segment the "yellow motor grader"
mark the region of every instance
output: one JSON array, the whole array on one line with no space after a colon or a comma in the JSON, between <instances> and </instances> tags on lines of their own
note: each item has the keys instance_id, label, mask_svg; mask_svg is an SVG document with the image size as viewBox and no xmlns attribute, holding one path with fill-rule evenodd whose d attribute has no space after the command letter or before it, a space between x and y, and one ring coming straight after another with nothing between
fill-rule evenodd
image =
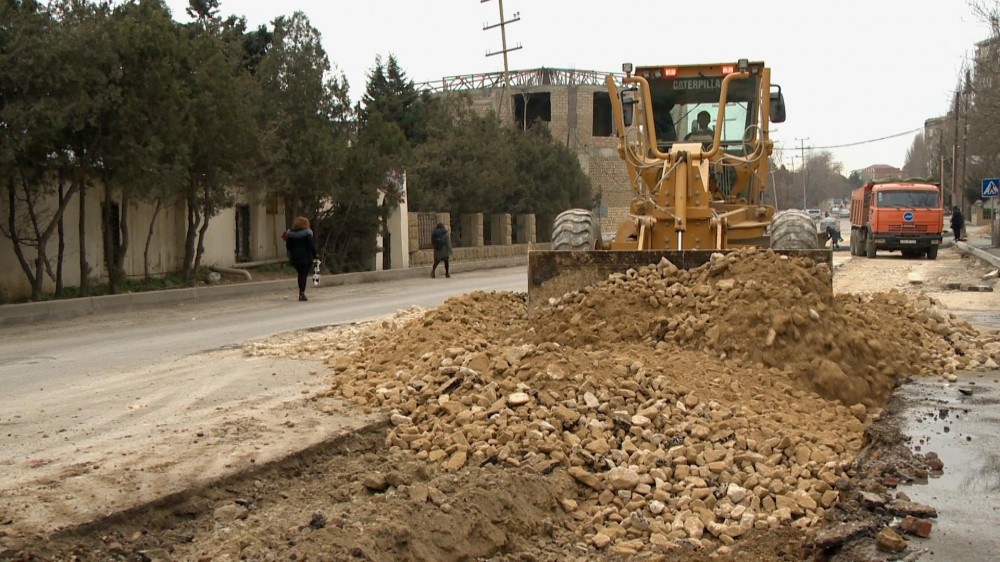
<instances>
[{"instance_id":1,"label":"yellow motor grader","mask_svg":"<svg viewBox=\"0 0 1000 562\"><path fill-rule=\"evenodd\" d=\"M529 251L529 303L559 295L605 278L610 273L659 262L663 256L680 268L694 268L708 261L712 254L750 246L772 248L783 253L807 256L832 265L832 252L818 249L817 226L805 211L776 211L764 201L768 183L768 158L773 148L768 125L785 121L785 105L780 86L770 84L771 70L762 63L742 59L733 63L639 67L623 64L624 77L619 85L611 74L606 77L618 147L635 197L628 206L627 219L619 224L613 237L605 238L592 211L575 208L561 213L553 224L552 251Z\"/></svg>"}]
</instances>

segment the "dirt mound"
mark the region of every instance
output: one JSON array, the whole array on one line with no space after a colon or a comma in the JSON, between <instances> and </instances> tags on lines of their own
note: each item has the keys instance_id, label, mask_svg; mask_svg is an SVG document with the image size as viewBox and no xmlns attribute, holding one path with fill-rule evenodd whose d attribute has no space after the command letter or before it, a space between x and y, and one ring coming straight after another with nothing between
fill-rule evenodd
<instances>
[{"instance_id":1,"label":"dirt mound","mask_svg":"<svg viewBox=\"0 0 1000 562\"><path fill-rule=\"evenodd\" d=\"M565 295L527 320L524 296L508 293L476 293L451 300L421 316L384 323L382 332L348 353L329 355L327 362L335 372L330 393L389 413L393 426L386 439L391 450L407 451L443 470L473 477L480 468L497 464L539 474L569 474L578 484L576 496L563 498L562 509L572 516L573 530L592 547L625 555L691 549L727 554L738 539L751 533L815 527L851 485L854 456L863 444L863 429L872 408L880 408L898 378L917 373L945 373L963 364L965 355L983 343L973 329L946 314L930 299L897 293L833 298L827 266L752 250L714 258L702 268L682 272L667 262L611 276L606 282Z\"/></svg>"},{"instance_id":2,"label":"dirt mound","mask_svg":"<svg viewBox=\"0 0 1000 562\"><path fill-rule=\"evenodd\" d=\"M566 495L560 507L572 516L573 530L592 546L627 555L641 551L666 552L678 549L726 549L751 532L775 530L792 523L801 528L815 526L840 495L836 487L850 480L846 470L860 445L865 407L850 409L795 388L791 380L777 369L747 366L701 353L630 343L598 349L576 349L553 342L531 343L520 337L533 331L524 325L525 303L521 295L480 293L450 301L384 336L367 342L349 355L327 360L336 371L331 392L365 406L389 410L394 427L386 439L392 450L406 450L444 470L472 477L489 464L517 468L536 474L568 474L579 484L574 495Z\"/></svg>"},{"instance_id":3,"label":"dirt mound","mask_svg":"<svg viewBox=\"0 0 1000 562\"><path fill-rule=\"evenodd\" d=\"M572 542L559 501L575 484L567 475L556 478L486 466L473 478L459 479L456 474L430 471L427 464L401 452L384 452L384 427L351 434L336 443L323 445L246 475L236 475L212 486L195 489L162 504L119 514L96 523L41 540L0 540L0 560L34 561L245 560L364 560L386 562L402 560L475 560L509 551L533 551L546 560L562 560L560 545Z\"/></svg>"},{"instance_id":4,"label":"dirt mound","mask_svg":"<svg viewBox=\"0 0 1000 562\"><path fill-rule=\"evenodd\" d=\"M703 351L723 357L735 357L788 371L806 389L847 404L883 405L897 380L908 375L952 373L963 362L959 359L981 343L975 329L943 312L930 298L893 293L862 296L846 295L835 298L830 289L830 271L826 265L752 249L726 255L716 254L708 264L693 270L679 270L667 261L612 276L605 282L563 296L532 318L536 341L550 341L573 347L615 345L624 342L640 342L661 347Z\"/></svg>"},{"instance_id":5,"label":"dirt mound","mask_svg":"<svg viewBox=\"0 0 1000 562\"><path fill-rule=\"evenodd\" d=\"M455 298L432 310L411 309L373 325L346 326L311 333L295 341L255 343L249 351L295 357L322 357L333 373L327 396L348 399L368 410L386 412L392 424L384 439L389 453L427 462L429 479L528 489L550 481L549 495L536 490L527 494L538 503L510 490L508 512L525 514L526 533L538 537L546 509L582 555L610 552L622 555L696 552L738 557L745 537L811 531L829 516L856 482L855 460L864 443L864 429L900 377L922 373L941 374L994 361L1000 344L988 342L929 298L898 293L833 296L827 267L761 250L716 256L702 268L682 272L666 262L611 276L607 281L555 299L527 320L524 294L481 292ZM459 533L468 511L435 505L447 526L456 528L450 540L469 545L468 555L505 549L496 530L481 535ZM411 537L401 542L349 543L369 557L420 558L437 547ZM413 482L389 483L384 498L408 497ZM395 537L397 528L376 518L375 531ZM497 500L494 494L462 501L477 505ZM397 470L395 462L379 470Z\"/></svg>"}]
</instances>

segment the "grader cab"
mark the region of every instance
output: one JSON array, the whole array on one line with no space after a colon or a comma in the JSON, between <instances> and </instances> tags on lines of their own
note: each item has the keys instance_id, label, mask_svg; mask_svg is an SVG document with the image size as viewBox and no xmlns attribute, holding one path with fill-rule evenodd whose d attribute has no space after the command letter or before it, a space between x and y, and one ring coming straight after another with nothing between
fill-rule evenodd
<instances>
[{"instance_id":1,"label":"grader cab","mask_svg":"<svg viewBox=\"0 0 1000 562\"><path fill-rule=\"evenodd\" d=\"M553 227L552 251L529 251L529 301L561 294L600 280L609 273L658 262L664 256L679 267L695 267L707 261L711 254L750 246L761 247L832 263L832 253L819 249L815 222L803 211L779 212L766 202L769 158L773 148L768 125L785 121L785 105L780 86L770 84L771 70L762 63L742 59L734 63L640 67L623 64L624 76L619 84L611 74L605 80L612 106L613 122L618 139L618 148L634 197L628 208L628 219L615 226L614 236L602 236L602 226L589 210L573 209L558 215Z\"/></svg>"}]
</instances>

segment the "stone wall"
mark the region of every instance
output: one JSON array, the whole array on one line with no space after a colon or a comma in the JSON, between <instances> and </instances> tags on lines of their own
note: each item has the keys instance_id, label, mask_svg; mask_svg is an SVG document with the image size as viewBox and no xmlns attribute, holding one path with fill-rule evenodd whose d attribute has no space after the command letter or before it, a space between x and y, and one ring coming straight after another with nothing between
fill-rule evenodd
<instances>
[{"instance_id":1,"label":"stone wall","mask_svg":"<svg viewBox=\"0 0 1000 562\"><path fill-rule=\"evenodd\" d=\"M514 230L512 243L517 244L533 243L537 241L536 228L536 219L534 214L520 214L514 216Z\"/></svg>"},{"instance_id":2,"label":"stone wall","mask_svg":"<svg viewBox=\"0 0 1000 562\"><path fill-rule=\"evenodd\" d=\"M416 250L432 249L431 234L437 223L442 223L451 231L450 213L444 213L424 212L418 213L408 213L409 250L412 255Z\"/></svg>"},{"instance_id":3,"label":"stone wall","mask_svg":"<svg viewBox=\"0 0 1000 562\"><path fill-rule=\"evenodd\" d=\"M451 259L452 263L467 261L484 261L513 258L526 256L529 246L534 249L547 249L548 245L518 244L504 246L454 247ZM433 249L429 250L419 250L410 254L410 267L432 266L433 262Z\"/></svg>"},{"instance_id":4,"label":"stone wall","mask_svg":"<svg viewBox=\"0 0 1000 562\"><path fill-rule=\"evenodd\" d=\"M489 245L512 245L512 232L511 215L507 214L495 214L490 216L490 234Z\"/></svg>"},{"instance_id":5,"label":"stone wall","mask_svg":"<svg viewBox=\"0 0 1000 562\"><path fill-rule=\"evenodd\" d=\"M535 233L535 214L524 214L513 216L507 214L489 215L490 233L492 237L489 245L484 245L484 215L480 213L461 215L459 219L460 232L452 231L453 252L452 261L477 261L512 258L526 255L528 248L547 249L549 244L536 244ZM451 217L450 213L408 213L409 251L409 267L427 266L433 264L433 250L430 238L430 233L438 222L448 225ZM518 230L515 241L514 228L515 224Z\"/></svg>"}]
</instances>

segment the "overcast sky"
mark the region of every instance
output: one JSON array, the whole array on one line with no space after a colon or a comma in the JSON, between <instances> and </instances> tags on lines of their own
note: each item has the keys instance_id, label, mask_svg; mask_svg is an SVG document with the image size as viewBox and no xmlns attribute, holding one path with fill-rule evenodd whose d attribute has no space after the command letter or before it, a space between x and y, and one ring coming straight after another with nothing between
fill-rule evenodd
<instances>
[{"instance_id":1,"label":"overcast sky","mask_svg":"<svg viewBox=\"0 0 1000 562\"><path fill-rule=\"evenodd\" d=\"M963 65L973 57L975 43L988 36L988 28L974 16L966 0L844 0L820 2L812 0L724 1L700 4L663 0L601 1L595 0L503 0L507 20L519 12L520 20L507 26L508 47L523 46L509 55L511 70L545 67L618 72L623 62L646 65L763 60L772 70L772 82L782 85L789 119L771 130L785 165L799 166L799 138L808 147L829 147L881 138L922 127L927 118L946 114ZM222 0L221 13L243 15L253 27L302 10L321 33L330 60L346 74L355 100L362 94L376 55L394 54L407 75L417 83L445 77L502 70L502 56L484 56L500 49L500 29L484 31L483 26L499 22L498 0L282 0ZM902 167L914 134L852 147L828 149L847 171L878 163ZM187 0L166 0L178 21L186 21Z\"/></svg>"}]
</instances>

